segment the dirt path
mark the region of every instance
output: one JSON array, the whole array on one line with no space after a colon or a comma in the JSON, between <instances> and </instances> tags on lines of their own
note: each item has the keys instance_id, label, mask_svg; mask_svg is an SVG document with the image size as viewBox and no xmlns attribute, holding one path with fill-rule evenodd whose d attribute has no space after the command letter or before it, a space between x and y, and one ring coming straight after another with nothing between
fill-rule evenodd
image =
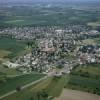
<instances>
[{"instance_id":1,"label":"dirt path","mask_svg":"<svg viewBox=\"0 0 100 100\"><path fill-rule=\"evenodd\" d=\"M92 94L85 92L78 91L76 90L64 89L60 97L55 98L54 100L100 100L100 96L93 94Z\"/></svg>"}]
</instances>

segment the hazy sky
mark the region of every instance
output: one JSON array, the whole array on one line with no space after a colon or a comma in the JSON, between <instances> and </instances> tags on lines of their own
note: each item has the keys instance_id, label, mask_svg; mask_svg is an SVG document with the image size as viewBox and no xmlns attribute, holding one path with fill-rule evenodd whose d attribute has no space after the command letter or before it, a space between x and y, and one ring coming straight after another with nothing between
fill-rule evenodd
<instances>
[{"instance_id":1,"label":"hazy sky","mask_svg":"<svg viewBox=\"0 0 100 100\"><path fill-rule=\"evenodd\" d=\"M5 3L12 2L16 3L14 2L24 2L22 3L27 2L39 2L37 1L45 2L49 2L47 1L52 2L100 2L100 0L0 0L0 3Z\"/></svg>"},{"instance_id":2,"label":"hazy sky","mask_svg":"<svg viewBox=\"0 0 100 100\"><path fill-rule=\"evenodd\" d=\"M18 2L19 1L34 1L32 2L37 1L100 1L100 0L0 0L2 2L6 2L10 1L14 2L14 1Z\"/></svg>"}]
</instances>

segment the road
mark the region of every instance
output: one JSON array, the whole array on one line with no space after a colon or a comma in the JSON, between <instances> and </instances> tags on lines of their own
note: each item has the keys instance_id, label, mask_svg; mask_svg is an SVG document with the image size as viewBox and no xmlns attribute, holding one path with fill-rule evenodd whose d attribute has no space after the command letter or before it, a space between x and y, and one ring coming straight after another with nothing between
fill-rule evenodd
<instances>
[{"instance_id":1,"label":"road","mask_svg":"<svg viewBox=\"0 0 100 100\"><path fill-rule=\"evenodd\" d=\"M32 82L21 87L23 88L21 88L22 90L26 88L39 82L46 79L48 77L46 76L38 80ZM3 98L13 94L17 92L18 91L14 90L12 91L7 93L1 96L0 95L0 100L3 99Z\"/></svg>"}]
</instances>

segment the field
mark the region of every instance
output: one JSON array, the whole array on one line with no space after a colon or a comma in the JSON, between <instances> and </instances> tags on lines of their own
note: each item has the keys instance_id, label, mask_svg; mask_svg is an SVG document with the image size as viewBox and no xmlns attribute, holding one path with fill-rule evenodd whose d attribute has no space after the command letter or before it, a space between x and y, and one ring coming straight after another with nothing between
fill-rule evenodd
<instances>
[{"instance_id":1,"label":"field","mask_svg":"<svg viewBox=\"0 0 100 100\"><path fill-rule=\"evenodd\" d=\"M66 82L68 81L67 78L67 76L64 76L59 78L54 77L56 78L52 77L47 79L37 84L23 90L14 94L3 99L1 100L32 100L30 99L34 100L38 100L38 96L36 96L40 93L41 94L40 98L42 98L39 100L47 100L46 96L42 95L43 94L48 95L53 97L58 96L60 95Z\"/></svg>"},{"instance_id":2,"label":"field","mask_svg":"<svg viewBox=\"0 0 100 100\"><path fill-rule=\"evenodd\" d=\"M8 77L4 80L6 81L0 82L0 95L2 95L9 92L10 91L17 89L16 88L16 87L25 85L32 82L37 80L38 79L42 78L44 75L40 74L42 75L38 74L25 74L27 75L23 75L14 77Z\"/></svg>"},{"instance_id":3,"label":"field","mask_svg":"<svg viewBox=\"0 0 100 100\"><path fill-rule=\"evenodd\" d=\"M10 21L6 21L6 23L16 23L24 21L25 20L14 20Z\"/></svg>"},{"instance_id":4,"label":"field","mask_svg":"<svg viewBox=\"0 0 100 100\"><path fill-rule=\"evenodd\" d=\"M0 58L3 58L10 54L12 52L5 50L0 50Z\"/></svg>"},{"instance_id":5,"label":"field","mask_svg":"<svg viewBox=\"0 0 100 100\"><path fill-rule=\"evenodd\" d=\"M96 43L97 42L93 39L86 39L82 41L84 45L93 45L91 44L95 45Z\"/></svg>"},{"instance_id":6,"label":"field","mask_svg":"<svg viewBox=\"0 0 100 100\"><path fill-rule=\"evenodd\" d=\"M26 44L24 42L18 41L14 39L8 38L0 38L0 52L1 50L0 54L0 58L3 58L1 59L6 58L12 58L17 56L20 52L25 50Z\"/></svg>"},{"instance_id":7,"label":"field","mask_svg":"<svg viewBox=\"0 0 100 100\"><path fill-rule=\"evenodd\" d=\"M99 96L92 94L84 92L73 90L68 89L64 89L61 95L60 96L60 97L53 99L56 100L100 100L100 96Z\"/></svg>"},{"instance_id":8,"label":"field","mask_svg":"<svg viewBox=\"0 0 100 100\"><path fill-rule=\"evenodd\" d=\"M93 9L93 7L82 9L81 6L77 7L73 7L61 6L60 7L56 6L49 7L43 6L39 5L41 6L18 6L4 7L0 7L0 28L11 27L38 26L53 26L55 25L60 26L73 25L84 25L88 28L90 29L94 29L95 27L99 29L100 25L100 12L98 8ZM98 96L90 94L92 95L92 97L88 97L91 95L89 94L72 90L67 90L63 88L66 88L84 91L100 95L100 65L96 64L91 65L90 63L89 65L81 66L77 66L72 70L71 75L64 75L61 77L50 77L45 80L42 81L37 84L31 86L15 93L14 94L4 98L3 100L47 100L47 98L51 96L52 98L57 97L59 97L62 92L62 94L60 98L56 98L55 100L65 100L65 96L67 100L73 100L73 98L77 98L75 99L78 100L83 97L87 100L94 100L98 100ZM1 65L1 63L7 59L12 59L24 53L25 52L27 52L26 47L27 46L25 42L19 41L14 39L3 37L4 38L0 38L0 96L11 91L16 89L16 87L25 85L38 79L39 79L45 75L33 74L29 74L21 76L11 77L7 77L10 75L19 75L21 74L17 71L13 69L8 69ZM87 44L85 45L91 44L100 43L100 38L96 39L91 39L83 40L83 44ZM64 55L64 54L61 55L62 57L70 60L74 60L74 57L72 52L69 56L69 54ZM74 50L74 48L71 49ZM93 10L90 9L92 8Z\"/></svg>"},{"instance_id":9,"label":"field","mask_svg":"<svg viewBox=\"0 0 100 100\"><path fill-rule=\"evenodd\" d=\"M78 100L80 100L81 95L82 95L86 96L86 100L89 98L93 98L91 99L95 100L94 98L98 98L96 99L98 100L99 96L95 95L92 94L97 94L100 95L100 68L99 64L87 64L89 65L81 66L77 66L72 70L71 75L65 75L61 77L52 77L48 78L45 80L39 83L29 87L25 89L14 94L4 98L4 99L1 100L39 100L38 98L40 98L40 100L48 100L47 99L47 97L51 96L55 98L54 100L65 100L64 97L68 98L70 100L74 100L76 99L72 99L75 97ZM81 90L79 91L75 91L76 93L80 93L75 95L79 95L79 97L76 96L74 95L74 90ZM85 91L91 93L93 93L91 94L80 92L81 91ZM68 94L66 94L66 97L65 95L65 90ZM66 90L67 89L74 89L72 90ZM68 95L69 94L70 94L69 97ZM73 95L73 98L72 96L70 95ZM64 88L64 92L63 90Z\"/></svg>"},{"instance_id":10,"label":"field","mask_svg":"<svg viewBox=\"0 0 100 100\"><path fill-rule=\"evenodd\" d=\"M0 68L0 72L6 74L7 76L10 75L18 75L22 73L20 72L15 69L11 69L4 67L1 63Z\"/></svg>"},{"instance_id":11,"label":"field","mask_svg":"<svg viewBox=\"0 0 100 100\"><path fill-rule=\"evenodd\" d=\"M76 9L69 7L62 5L64 6L56 7L55 6L49 7L50 8L41 5L39 6L29 6L31 7L27 6L25 7L21 6L15 7L14 6L10 8L8 7L1 8L0 13L0 19L1 25L0 25L1 27L10 26L34 26L47 25L51 26L49 25L58 25L75 24L83 24L87 25L87 22L91 27L91 25L100 26L99 23L97 23L100 19L100 13L98 9L100 8L95 8L94 10L90 10L94 8L92 7L89 8L91 9L82 9L82 8L80 5L77 9L77 6ZM96 21L96 25L95 23Z\"/></svg>"},{"instance_id":12,"label":"field","mask_svg":"<svg viewBox=\"0 0 100 100\"><path fill-rule=\"evenodd\" d=\"M100 26L100 21L96 22L91 22L87 24L89 26L96 27Z\"/></svg>"},{"instance_id":13,"label":"field","mask_svg":"<svg viewBox=\"0 0 100 100\"><path fill-rule=\"evenodd\" d=\"M81 90L89 92L96 94L99 94L100 96L100 65L98 64L88 64L90 65L81 66L77 66L76 69L75 67L71 73L69 81L67 85L65 86L68 88Z\"/></svg>"}]
</instances>

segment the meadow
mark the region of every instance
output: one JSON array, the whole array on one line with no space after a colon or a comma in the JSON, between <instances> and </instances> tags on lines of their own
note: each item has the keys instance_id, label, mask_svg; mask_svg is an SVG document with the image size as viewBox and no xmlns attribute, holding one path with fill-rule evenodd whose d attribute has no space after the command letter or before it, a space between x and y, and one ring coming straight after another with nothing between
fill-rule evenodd
<instances>
[{"instance_id":1,"label":"meadow","mask_svg":"<svg viewBox=\"0 0 100 100\"><path fill-rule=\"evenodd\" d=\"M98 9L94 10L85 9L81 9L81 6L77 8L79 9L73 9L70 7L65 6L55 7L53 6L49 8L48 7L38 6L34 6L30 7L32 6L25 7L21 6L15 7L14 6L10 8L6 7L0 9L2 9L0 12L1 13L0 16L0 21L1 25L0 25L1 27L12 26L12 27L15 26L34 26L47 25L51 26L52 25L58 25L75 24L81 24L89 26L94 25L97 27L98 27L99 23L97 23L100 19L99 17L100 15L100 11L99 13ZM8 14L9 12L9 16ZM96 23L96 26L95 24Z\"/></svg>"},{"instance_id":2,"label":"meadow","mask_svg":"<svg viewBox=\"0 0 100 100\"><path fill-rule=\"evenodd\" d=\"M100 25L100 21L96 21L98 22L91 22L86 25L94 27L99 27Z\"/></svg>"},{"instance_id":3,"label":"meadow","mask_svg":"<svg viewBox=\"0 0 100 100\"><path fill-rule=\"evenodd\" d=\"M9 92L16 89L18 86L23 86L27 84L37 80L43 77L44 76L46 75L38 74L25 74L27 75L22 75L14 77L6 77L5 80L6 81L0 82L0 96Z\"/></svg>"},{"instance_id":4,"label":"meadow","mask_svg":"<svg viewBox=\"0 0 100 100\"><path fill-rule=\"evenodd\" d=\"M60 95L63 90L65 84L68 80L67 77L69 76L64 75L66 76L58 77L60 78L54 77L47 78L46 80L45 80L39 83L32 86L30 86L30 87L18 92L3 99L1 100L47 100L47 97L51 96L52 98ZM38 99L38 97L39 93L40 94L39 98L41 99Z\"/></svg>"},{"instance_id":5,"label":"meadow","mask_svg":"<svg viewBox=\"0 0 100 100\"><path fill-rule=\"evenodd\" d=\"M61 94L64 88L65 89L69 89L67 88L74 90L85 91L91 93L100 95L100 78L99 80L100 74L100 68L99 64L87 64L89 65L80 66L76 66L72 71L70 75L64 75L60 77L50 77L43 81L39 82L39 83L29 87L25 89L14 94L4 98L1 100L47 100L48 97L53 97L51 98L59 97Z\"/></svg>"},{"instance_id":6,"label":"meadow","mask_svg":"<svg viewBox=\"0 0 100 100\"><path fill-rule=\"evenodd\" d=\"M6 75L6 76L13 75L20 75L22 73L20 72L15 69L10 69L6 67L1 64L0 65L0 72Z\"/></svg>"},{"instance_id":7,"label":"meadow","mask_svg":"<svg viewBox=\"0 0 100 100\"><path fill-rule=\"evenodd\" d=\"M0 52L1 50L0 54L0 58L11 58L15 57L20 53L25 50L26 45L25 42L19 41L15 39L8 38L4 37L0 38Z\"/></svg>"},{"instance_id":8,"label":"meadow","mask_svg":"<svg viewBox=\"0 0 100 100\"><path fill-rule=\"evenodd\" d=\"M98 64L87 64L89 65L80 66L76 66L76 69L75 67L71 73L69 81L67 85L65 86L68 88L79 90L81 90L96 94L100 95L100 65Z\"/></svg>"}]
</instances>

